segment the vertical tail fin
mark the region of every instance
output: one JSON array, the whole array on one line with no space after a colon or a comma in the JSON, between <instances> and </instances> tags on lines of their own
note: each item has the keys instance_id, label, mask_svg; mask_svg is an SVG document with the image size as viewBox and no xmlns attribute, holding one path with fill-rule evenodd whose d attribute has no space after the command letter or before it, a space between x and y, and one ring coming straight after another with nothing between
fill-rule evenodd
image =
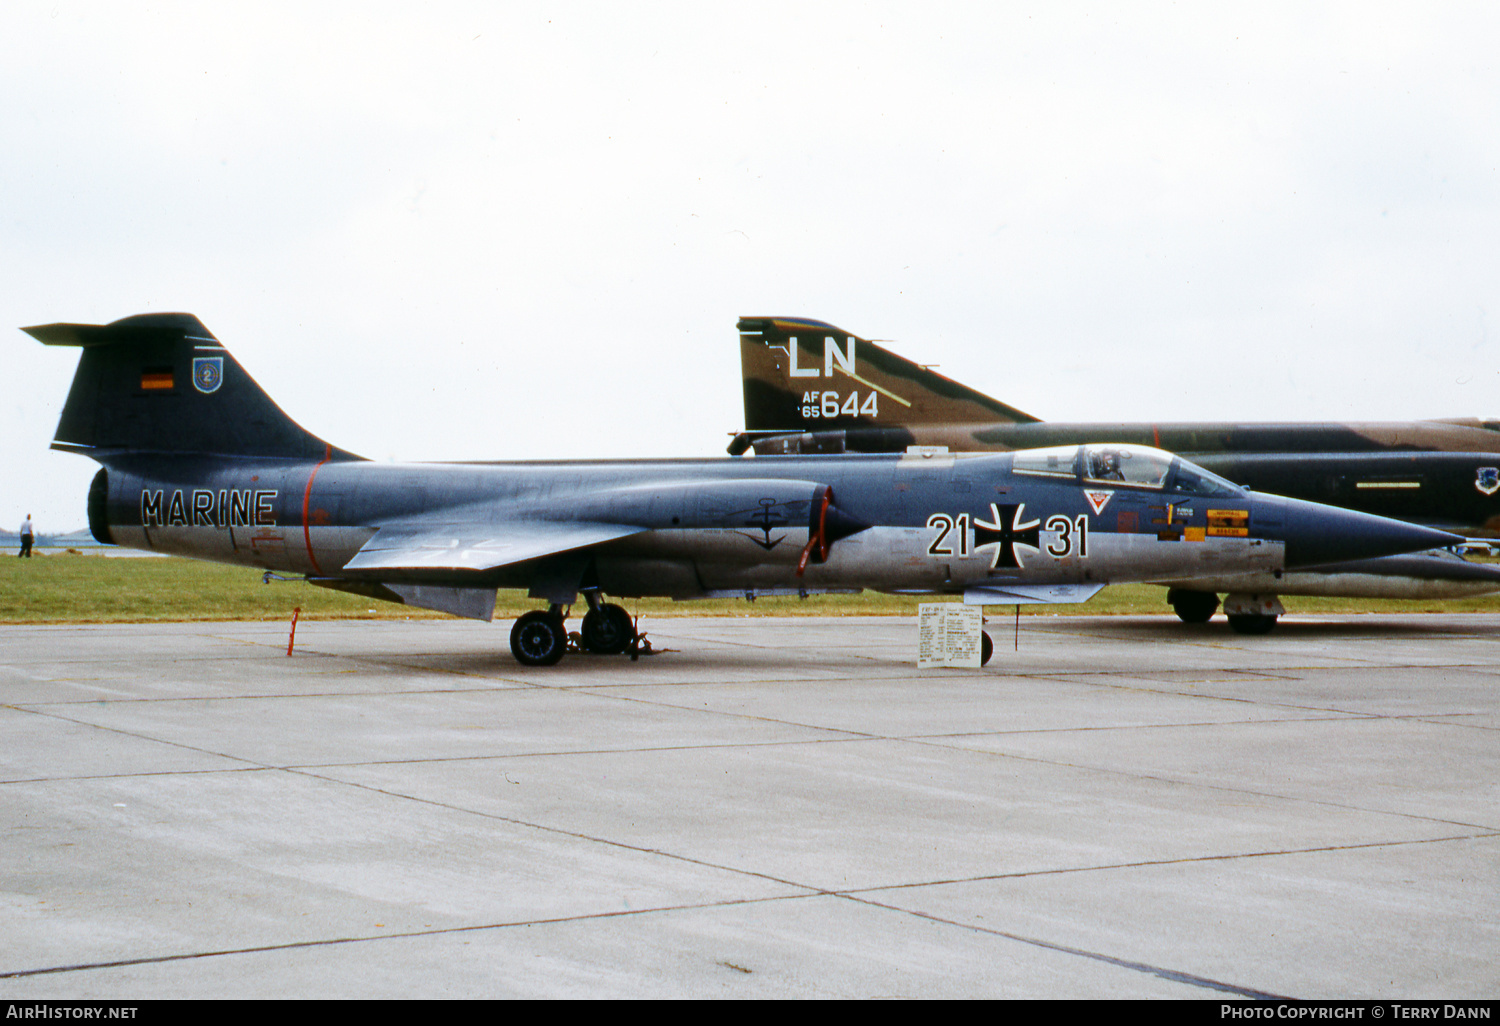
<instances>
[{"instance_id":1,"label":"vertical tail fin","mask_svg":"<svg viewBox=\"0 0 1500 1026\"><path fill-rule=\"evenodd\" d=\"M901 427L921 425L1034 422L1038 419L826 323L810 319L775 317L746 317L739 319L746 426L747 432L802 432Z\"/></svg>"},{"instance_id":2,"label":"vertical tail fin","mask_svg":"<svg viewBox=\"0 0 1500 1026\"><path fill-rule=\"evenodd\" d=\"M95 456L137 451L308 458L359 459L356 455L328 445L289 418L196 317L182 313L136 315L104 325L59 323L21 329L47 345L79 345L83 350L52 448Z\"/></svg>"}]
</instances>

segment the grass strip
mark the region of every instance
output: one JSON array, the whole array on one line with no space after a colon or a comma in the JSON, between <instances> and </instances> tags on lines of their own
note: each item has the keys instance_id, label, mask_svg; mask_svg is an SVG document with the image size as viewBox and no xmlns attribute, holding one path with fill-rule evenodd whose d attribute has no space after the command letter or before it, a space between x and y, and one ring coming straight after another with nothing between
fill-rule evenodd
<instances>
[{"instance_id":1,"label":"grass strip","mask_svg":"<svg viewBox=\"0 0 1500 1026\"><path fill-rule=\"evenodd\" d=\"M38 556L30 560L0 559L0 623L73 623L274 620L290 619L293 607L301 607L301 619L395 619L444 617L441 613L344 594L298 582L263 584L261 570L180 558L109 558L65 552ZM621 601L632 613L648 616L915 616L919 602L942 600L936 596L892 596L868 591L858 595L813 595L804 600L796 597L675 602L664 599L633 599ZM1335 613L1500 612L1500 595L1464 600L1381 600L1282 596L1288 613ZM1111 585L1087 604L1022 606L1022 615L1173 615L1160 585ZM505 589L497 594L496 619L511 619L541 604L521 591Z\"/></svg>"}]
</instances>

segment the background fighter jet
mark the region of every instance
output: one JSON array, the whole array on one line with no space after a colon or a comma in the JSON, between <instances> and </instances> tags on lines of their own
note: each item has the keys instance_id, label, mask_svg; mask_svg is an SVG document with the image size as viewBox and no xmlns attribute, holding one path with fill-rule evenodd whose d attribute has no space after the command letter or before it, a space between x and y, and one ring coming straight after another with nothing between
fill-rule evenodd
<instances>
[{"instance_id":1,"label":"background fighter jet","mask_svg":"<svg viewBox=\"0 0 1500 1026\"><path fill-rule=\"evenodd\" d=\"M604 595L694 597L856 590L959 594L968 602L1081 601L1107 583L1284 569L1419 550L1460 540L1444 532L1290 499L1253 495L1173 455L1145 446L1069 446L999 455L568 463L384 464L369 462L311 435L284 414L197 319L187 314L140 315L105 325L55 324L23 329L45 343L84 347L53 447L91 456L102 465L87 498L90 527L99 541L298 574L313 584L489 620L497 587L522 587L549 607L521 616L511 632L511 650L523 664L555 664L567 647L564 612L582 592L590 608L581 625L582 645L593 652L622 652L635 637L628 615Z\"/></svg>"},{"instance_id":2,"label":"background fighter jet","mask_svg":"<svg viewBox=\"0 0 1500 1026\"><path fill-rule=\"evenodd\" d=\"M1500 423L1469 420L1386 423L1063 423L1042 421L827 323L799 318L749 317L739 320L747 431L737 434L728 451L736 456L753 447L758 454L902 452L915 445L954 451L1005 451L1080 442L1145 444L1173 451L1228 479L1248 487L1477 535L1500 535ZM1283 575L1217 576L1171 582L1168 598L1184 621L1205 622L1218 606L1218 592L1230 593L1224 605L1237 629L1267 629L1282 609L1276 595L1293 594L1404 598L1463 597L1500 590L1500 571L1443 551Z\"/></svg>"}]
</instances>

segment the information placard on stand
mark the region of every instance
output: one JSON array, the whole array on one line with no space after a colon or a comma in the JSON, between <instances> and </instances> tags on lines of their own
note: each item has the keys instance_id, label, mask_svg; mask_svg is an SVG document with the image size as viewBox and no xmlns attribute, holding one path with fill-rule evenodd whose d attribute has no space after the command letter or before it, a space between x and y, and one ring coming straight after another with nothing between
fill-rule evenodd
<instances>
[{"instance_id":1,"label":"information placard on stand","mask_svg":"<svg viewBox=\"0 0 1500 1026\"><path fill-rule=\"evenodd\" d=\"M961 667L980 668L981 662L983 607L951 603L923 603L919 605L918 668Z\"/></svg>"}]
</instances>

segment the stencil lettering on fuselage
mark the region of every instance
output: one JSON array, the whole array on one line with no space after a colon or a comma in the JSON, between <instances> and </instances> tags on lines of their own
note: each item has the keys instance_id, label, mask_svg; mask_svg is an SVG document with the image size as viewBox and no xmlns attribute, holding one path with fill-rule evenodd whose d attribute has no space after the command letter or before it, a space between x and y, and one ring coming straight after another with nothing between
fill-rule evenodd
<instances>
[{"instance_id":1,"label":"stencil lettering on fuselage","mask_svg":"<svg viewBox=\"0 0 1500 1026\"><path fill-rule=\"evenodd\" d=\"M141 495L141 524L145 527L180 526L205 526L219 528L261 526L276 526L274 503L278 490L196 489L186 493L180 489L174 490L168 503L164 489L143 489Z\"/></svg>"}]
</instances>

